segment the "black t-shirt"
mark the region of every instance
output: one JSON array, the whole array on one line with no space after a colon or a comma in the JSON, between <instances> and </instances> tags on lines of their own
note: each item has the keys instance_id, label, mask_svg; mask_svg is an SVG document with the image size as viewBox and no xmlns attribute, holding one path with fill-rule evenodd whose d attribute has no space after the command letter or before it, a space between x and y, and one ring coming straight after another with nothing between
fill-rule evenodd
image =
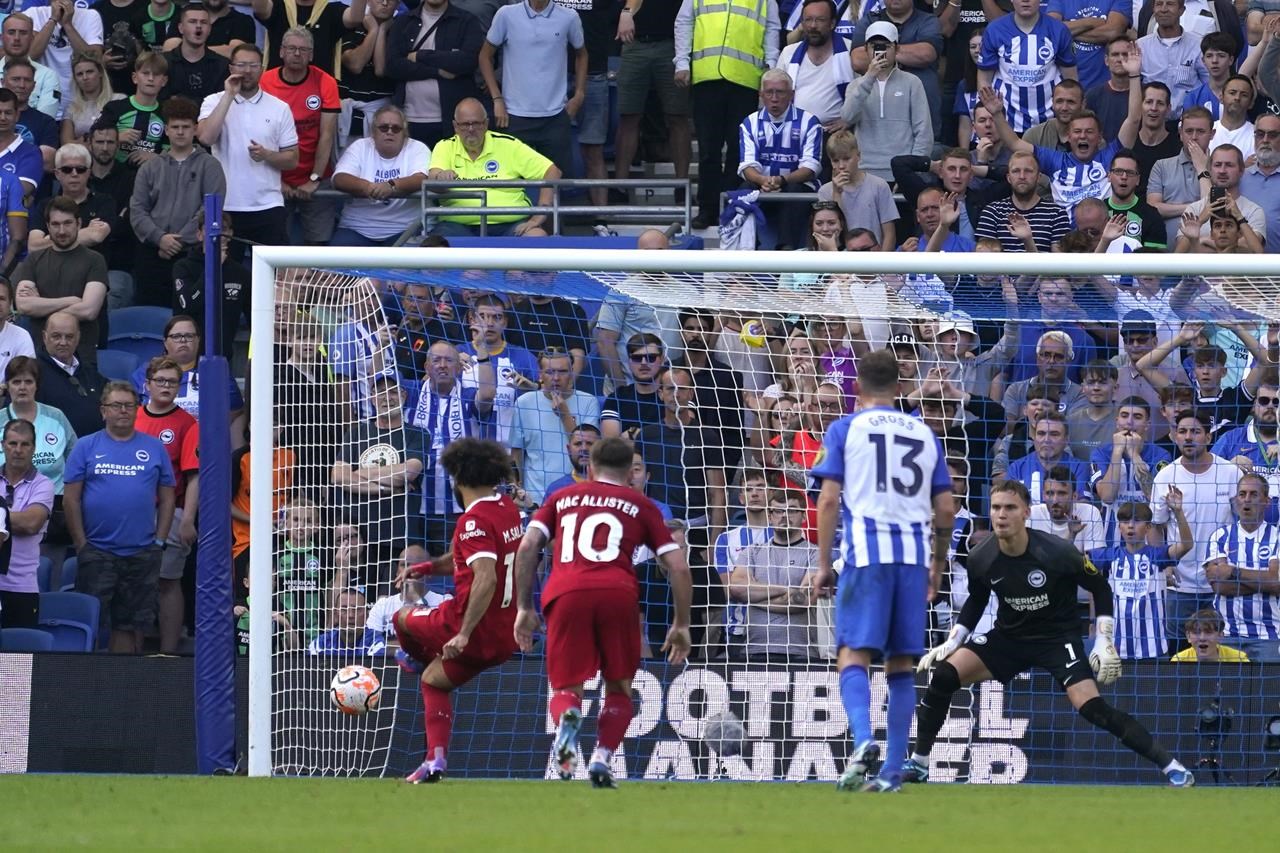
<instances>
[{"instance_id":1,"label":"black t-shirt","mask_svg":"<svg viewBox=\"0 0 1280 853\"><path fill-rule=\"evenodd\" d=\"M56 149L60 146L60 133L58 124L54 119L43 112L31 107L26 107L21 113L15 126L15 132L26 141L37 146L47 146Z\"/></svg>"},{"instance_id":2,"label":"black t-shirt","mask_svg":"<svg viewBox=\"0 0 1280 853\"><path fill-rule=\"evenodd\" d=\"M422 318L422 329L414 329L400 325L395 343L395 353L398 371L402 377L423 381L427 377L429 350L430 346L439 341L446 341L457 346L466 341L461 325L452 321L445 321L438 317Z\"/></svg>"},{"instance_id":3,"label":"black t-shirt","mask_svg":"<svg viewBox=\"0 0 1280 853\"><path fill-rule=\"evenodd\" d=\"M617 0L557 0L557 4L578 13L584 29L584 41L588 54L588 74L603 74L608 72L608 60L614 44L621 7Z\"/></svg>"},{"instance_id":4,"label":"black t-shirt","mask_svg":"<svg viewBox=\"0 0 1280 853\"><path fill-rule=\"evenodd\" d=\"M114 26L118 22L126 23L136 39L138 34L134 30L134 20L140 9L144 12L149 0L134 0L126 7L117 7L108 0L98 0L88 8L99 13L101 20L104 45L109 42ZM132 79L132 67L120 69L106 69L114 93L128 95L136 91ZM70 97L69 92L65 97Z\"/></svg>"},{"instance_id":5,"label":"black t-shirt","mask_svg":"<svg viewBox=\"0 0 1280 853\"><path fill-rule=\"evenodd\" d=\"M92 193L105 195L115 200L116 204L122 217L129 207L137 171L115 164L110 172L104 177L90 176L89 187Z\"/></svg>"},{"instance_id":6,"label":"black t-shirt","mask_svg":"<svg viewBox=\"0 0 1280 853\"><path fill-rule=\"evenodd\" d=\"M223 288L221 341L223 354L229 358L234 350L234 340L241 318L248 315L251 276L248 269L238 262L227 260L222 263ZM174 263L172 272L173 280L173 309L175 314L184 314L194 318L199 327L203 327L205 319L205 255L201 252L193 252Z\"/></svg>"},{"instance_id":7,"label":"black t-shirt","mask_svg":"<svg viewBox=\"0 0 1280 853\"><path fill-rule=\"evenodd\" d=\"M181 48L176 48L164 54L169 63L168 82L162 91L159 100L162 102L175 95L182 95L192 100L198 105L209 95L223 90L226 78L229 74L229 60L207 49L204 56L196 62L189 62L182 57Z\"/></svg>"},{"instance_id":8,"label":"black t-shirt","mask_svg":"<svg viewBox=\"0 0 1280 853\"><path fill-rule=\"evenodd\" d=\"M629 384L619 388L605 400L601 408L601 420L610 419L618 420L624 432L633 429L660 422L664 414L662 404L656 392L646 393L637 392L635 384Z\"/></svg>"},{"instance_id":9,"label":"black t-shirt","mask_svg":"<svg viewBox=\"0 0 1280 853\"><path fill-rule=\"evenodd\" d=\"M1250 418L1253 404L1253 396L1240 385L1223 389L1217 396L1196 395L1195 409L1210 411L1213 415L1213 428L1209 433L1216 437L1230 428L1242 425Z\"/></svg>"},{"instance_id":10,"label":"black t-shirt","mask_svg":"<svg viewBox=\"0 0 1280 853\"><path fill-rule=\"evenodd\" d=\"M361 101L371 101L394 94L395 82L385 77L381 77L374 73L374 63L372 55L364 68L358 72L352 72L344 66L342 78L339 82L340 95L344 98L351 98ZM361 26L345 32L342 38L342 52L358 49L363 44L368 32ZM363 136L363 126L358 133Z\"/></svg>"},{"instance_id":11,"label":"black t-shirt","mask_svg":"<svg viewBox=\"0 0 1280 853\"><path fill-rule=\"evenodd\" d=\"M360 525L366 542L377 542L400 548L406 539L421 528L422 516L419 511L421 498L421 475L407 489L398 488L392 492L378 497L337 490L346 500L352 522ZM392 429L380 428L372 419L358 423L347 430L342 439L338 460L359 469L373 469L399 465L410 459L425 460L431 444L430 436L421 429L405 424Z\"/></svg>"},{"instance_id":12,"label":"black t-shirt","mask_svg":"<svg viewBox=\"0 0 1280 853\"><path fill-rule=\"evenodd\" d=\"M256 37L256 28L253 18L249 15L232 9L225 15L212 22L208 38L206 43L210 46L221 46L230 44L234 40L254 45ZM180 35L177 31L175 19L170 32L170 37L176 37Z\"/></svg>"},{"instance_id":13,"label":"black t-shirt","mask_svg":"<svg viewBox=\"0 0 1280 853\"><path fill-rule=\"evenodd\" d=\"M674 35L674 23L681 5L681 0L646 0L634 17L636 39L647 40L672 39Z\"/></svg>"},{"instance_id":14,"label":"black t-shirt","mask_svg":"<svg viewBox=\"0 0 1280 853\"><path fill-rule=\"evenodd\" d=\"M584 310L575 303L559 297L553 297L549 303L535 304L530 301L513 308L508 312L511 319L506 337L509 343L528 350L536 355L547 348L553 346L566 350L579 349L585 353L589 347L587 341L587 320Z\"/></svg>"},{"instance_id":15,"label":"black t-shirt","mask_svg":"<svg viewBox=\"0 0 1280 853\"><path fill-rule=\"evenodd\" d=\"M970 596L961 612L960 622L971 629L975 626L992 593L996 594L998 603L995 627L1014 639L1032 641L1050 640L1064 636L1078 637L1080 629L1076 590L1082 586L1091 589L1099 583L1105 588L1107 583L1094 565L1070 543L1046 532L1028 528L1028 543L1023 555L1009 556L1000 551L998 540L993 535L970 551L967 563ZM1110 613L1111 601L1107 594L1106 613Z\"/></svg>"},{"instance_id":16,"label":"black t-shirt","mask_svg":"<svg viewBox=\"0 0 1280 853\"><path fill-rule=\"evenodd\" d=\"M317 4L328 2L314 23L310 23L314 5L297 4L297 25L306 27L312 33L314 44L312 63L332 75L335 69L335 51L346 29L341 18L348 7L337 1L317 0ZM281 64L280 46L284 33L290 28L283 0L273 0L271 15L265 20L260 19L267 31L267 43L264 50L268 68L275 68Z\"/></svg>"},{"instance_id":17,"label":"black t-shirt","mask_svg":"<svg viewBox=\"0 0 1280 853\"><path fill-rule=\"evenodd\" d=\"M716 429L695 424L681 429L659 422L646 424L635 445L645 462L650 479L646 492L649 497L667 504L676 519L695 519L708 515L708 500L706 474L709 469L723 468L726 462L723 453L724 441Z\"/></svg>"},{"instance_id":18,"label":"black t-shirt","mask_svg":"<svg viewBox=\"0 0 1280 853\"><path fill-rule=\"evenodd\" d=\"M732 467L738 464L744 443L742 431L742 404L739 380L734 370L713 357L708 368L692 371L697 406L706 425L717 429L724 435L726 463ZM688 369L687 358L683 357L671 363L675 366Z\"/></svg>"},{"instance_id":19,"label":"black t-shirt","mask_svg":"<svg viewBox=\"0 0 1280 853\"><path fill-rule=\"evenodd\" d=\"M1140 181L1137 193L1139 198L1145 199L1147 191L1148 179L1155 164L1158 160L1176 156L1181 152L1181 143L1176 127L1171 127L1168 134L1163 141L1153 146L1146 146L1139 138L1131 149L1139 165Z\"/></svg>"}]
</instances>

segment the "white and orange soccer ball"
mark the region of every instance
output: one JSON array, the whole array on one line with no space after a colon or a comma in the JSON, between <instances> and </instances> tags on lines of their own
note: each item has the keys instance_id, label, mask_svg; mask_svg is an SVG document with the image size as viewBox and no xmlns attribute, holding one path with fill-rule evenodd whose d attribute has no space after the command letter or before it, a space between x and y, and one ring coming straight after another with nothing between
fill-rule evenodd
<instances>
[{"instance_id":1,"label":"white and orange soccer ball","mask_svg":"<svg viewBox=\"0 0 1280 853\"><path fill-rule=\"evenodd\" d=\"M358 665L348 665L339 670L332 679L330 689L330 697L334 706L344 714L354 716L363 715L377 708L380 701L382 687L377 675L369 668Z\"/></svg>"}]
</instances>

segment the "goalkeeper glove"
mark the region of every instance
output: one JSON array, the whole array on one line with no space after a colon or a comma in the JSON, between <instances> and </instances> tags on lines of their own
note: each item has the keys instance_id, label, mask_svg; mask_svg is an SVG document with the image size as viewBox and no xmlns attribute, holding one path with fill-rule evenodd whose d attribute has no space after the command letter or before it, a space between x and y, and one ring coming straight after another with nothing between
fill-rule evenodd
<instances>
[{"instance_id":1,"label":"goalkeeper glove","mask_svg":"<svg viewBox=\"0 0 1280 853\"><path fill-rule=\"evenodd\" d=\"M937 662L944 660L964 643L970 635L969 629L960 624L956 624L951 630L947 640L941 644L929 650L921 659L917 666L917 672L924 672Z\"/></svg>"},{"instance_id":2,"label":"goalkeeper glove","mask_svg":"<svg viewBox=\"0 0 1280 853\"><path fill-rule=\"evenodd\" d=\"M1096 621L1097 634L1088 658L1098 683L1105 686L1114 683L1121 676L1121 662L1114 644L1114 633L1115 627L1114 618L1110 616L1099 616Z\"/></svg>"}]
</instances>

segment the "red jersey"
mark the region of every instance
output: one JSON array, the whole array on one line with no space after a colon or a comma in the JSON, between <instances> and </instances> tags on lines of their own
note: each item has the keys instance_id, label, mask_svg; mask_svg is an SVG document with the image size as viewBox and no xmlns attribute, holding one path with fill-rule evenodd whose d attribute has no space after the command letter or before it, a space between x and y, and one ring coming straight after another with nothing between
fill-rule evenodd
<instances>
[{"instance_id":1,"label":"red jersey","mask_svg":"<svg viewBox=\"0 0 1280 853\"><path fill-rule=\"evenodd\" d=\"M327 162L317 170L315 161L320 138L321 117L323 113L339 114L341 107L338 86L335 78L312 64L303 80L295 84L287 81L281 75L282 68L276 67L262 74L260 86L263 90L285 102L289 107L294 119L298 139L299 159L296 167L282 173L282 181L289 186L298 186L309 181L311 172L318 172L324 178L332 175L332 164Z\"/></svg>"},{"instance_id":2,"label":"red jersey","mask_svg":"<svg viewBox=\"0 0 1280 853\"><path fill-rule=\"evenodd\" d=\"M627 487L602 481L590 481L558 489L552 500L539 508L530 524L552 541L552 570L542 595L543 606L567 591L589 589L625 589L638 596L638 585L631 558L638 546L647 545L658 557L677 547L658 508L651 500Z\"/></svg>"},{"instance_id":3,"label":"red jersey","mask_svg":"<svg viewBox=\"0 0 1280 853\"><path fill-rule=\"evenodd\" d=\"M477 559L486 557L495 560L496 589L485 614L477 625L477 633L513 642L513 629L516 611L514 592L514 563L516 553L524 532L519 510L508 496L495 495L475 501L457 520L452 540L455 592L452 606L459 620L465 613L474 577L470 564Z\"/></svg>"},{"instance_id":4,"label":"red jersey","mask_svg":"<svg viewBox=\"0 0 1280 853\"><path fill-rule=\"evenodd\" d=\"M198 448L199 436L198 423L192 415L177 406L168 413L157 415L148 411L145 405L139 405L135 418L135 429L158 439L164 446L169 457L176 481L175 490L175 505L181 509L184 503L186 474L199 470Z\"/></svg>"}]
</instances>

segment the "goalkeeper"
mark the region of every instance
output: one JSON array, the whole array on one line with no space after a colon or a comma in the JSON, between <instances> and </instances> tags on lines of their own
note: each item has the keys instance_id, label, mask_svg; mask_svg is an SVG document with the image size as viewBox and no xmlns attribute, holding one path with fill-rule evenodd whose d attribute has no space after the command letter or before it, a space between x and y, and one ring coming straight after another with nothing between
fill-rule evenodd
<instances>
[{"instance_id":1,"label":"goalkeeper","mask_svg":"<svg viewBox=\"0 0 1280 853\"><path fill-rule=\"evenodd\" d=\"M992 678L1006 684L1020 673L1038 667L1052 673L1081 717L1116 736L1127 747L1156 764L1175 787L1193 786L1194 776L1154 739L1143 725L1099 696L1097 684L1111 685L1120 676L1120 660L1115 648L1112 590L1092 562L1064 539L1026 527L1030 509L1029 493L1022 483L1008 480L992 486L989 507L993 536L971 551L967 563L970 594L947 641L927 653L918 664L920 672L934 664L933 674L917 710L917 747L904 766L903 782L927 781L930 751L950 709L953 694L962 687ZM1092 594L1097 612L1097 635L1086 658L1077 613L1077 585ZM993 591L997 597L997 617L991 633L969 638Z\"/></svg>"}]
</instances>

